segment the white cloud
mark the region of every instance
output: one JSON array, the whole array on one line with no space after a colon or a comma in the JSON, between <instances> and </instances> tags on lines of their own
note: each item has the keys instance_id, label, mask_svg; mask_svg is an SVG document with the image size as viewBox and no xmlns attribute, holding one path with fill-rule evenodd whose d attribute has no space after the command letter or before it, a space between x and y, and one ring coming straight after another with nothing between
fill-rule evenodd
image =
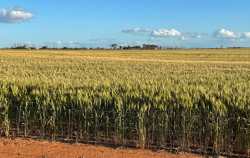
<instances>
[{"instance_id":1,"label":"white cloud","mask_svg":"<svg viewBox=\"0 0 250 158\"><path fill-rule=\"evenodd\" d=\"M139 46L137 45L143 46L141 45L145 44L145 42L135 41L126 41L128 42L122 42L117 44L120 46Z\"/></svg>"},{"instance_id":2,"label":"white cloud","mask_svg":"<svg viewBox=\"0 0 250 158\"><path fill-rule=\"evenodd\" d=\"M150 39L146 41L154 42L159 41L161 41L159 39L155 39L154 37L150 37Z\"/></svg>"},{"instance_id":3,"label":"white cloud","mask_svg":"<svg viewBox=\"0 0 250 158\"><path fill-rule=\"evenodd\" d=\"M234 33L234 32L223 29L219 30L218 30L213 33L213 37L216 38L228 38L233 39L246 38L250 38L250 32Z\"/></svg>"},{"instance_id":4,"label":"white cloud","mask_svg":"<svg viewBox=\"0 0 250 158\"><path fill-rule=\"evenodd\" d=\"M6 9L11 10L13 10L18 11L27 12L27 10L18 6L12 6Z\"/></svg>"},{"instance_id":5,"label":"white cloud","mask_svg":"<svg viewBox=\"0 0 250 158\"><path fill-rule=\"evenodd\" d=\"M100 41L102 39L98 39L95 38L91 39L88 41Z\"/></svg>"},{"instance_id":6,"label":"white cloud","mask_svg":"<svg viewBox=\"0 0 250 158\"><path fill-rule=\"evenodd\" d=\"M188 36L190 36L190 38L201 38L201 34L199 33L192 33Z\"/></svg>"},{"instance_id":7,"label":"white cloud","mask_svg":"<svg viewBox=\"0 0 250 158\"><path fill-rule=\"evenodd\" d=\"M7 11L4 9L0 9L0 17L3 17L7 15Z\"/></svg>"},{"instance_id":8,"label":"white cloud","mask_svg":"<svg viewBox=\"0 0 250 158\"><path fill-rule=\"evenodd\" d=\"M135 44L133 45L141 45L146 44L144 42L136 41L132 42Z\"/></svg>"},{"instance_id":9,"label":"white cloud","mask_svg":"<svg viewBox=\"0 0 250 158\"><path fill-rule=\"evenodd\" d=\"M5 23L18 23L28 21L35 18L34 14L33 16L34 11L31 11L29 12L25 9L17 6L14 6L10 7L6 9L0 9L0 22Z\"/></svg>"},{"instance_id":10,"label":"white cloud","mask_svg":"<svg viewBox=\"0 0 250 158\"><path fill-rule=\"evenodd\" d=\"M184 41L187 40L189 40L183 36L178 39Z\"/></svg>"},{"instance_id":11,"label":"white cloud","mask_svg":"<svg viewBox=\"0 0 250 158\"><path fill-rule=\"evenodd\" d=\"M146 28L144 29L134 28L136 29L125 29L121 31L124 33L132 33L145 32L150 32L150 30Z\"/></svg>"},{"instance_id":12,"label":"white cloud","mask_svg":"<svg viewBox=\"0 0 250 158\"><path fill-rule=\"evenodd\" d=\"M71 47L72 48L76 47L80 47L84 45L84 43L80 42L75 42L71 41L64 44L66 47Z\"/></svg>"},{"instance_id":13,"label":"white cloud","mask_svg":"<svg viewBox=\"0 0 250 158\"><path fill-rule=\"evenodd\" d=\"M208 35L207 34L203 34L195 32L181 32L181 35L184 36L186 35L190 37L191 38L200 38L204 35Z\"/></svg>"},{"instance_id":14,"label":"white cloud","mask_svg":"<svg viewBox=\"0 0 250 158\"><path fill-rule=\"evenodd\" d=\"M109 48L107 43L99 42L98 43L96 42L92 43L94 42L85 43L83 42L79 42L69 41L70 42L61 43L60 47L76 48L80 48L84 47L88 48L92 47L93 48L100 47L104 47Z\"/></svg>"},{"instance_id":15,"label":"white cloud","mask_svg":"<svg viewBox=\"0 0 250 158\"><path fill-rule=\"evenodd\" d=\"M49 47L54 47L52 48L57 47L61 47L62 45L63 44L59 41L55 42L44 42L45 45Z\"/></svg>"},{"instance_id":16,"label":"white cloud","mask_svg":"<svg viewBox=\"0 0 250 158\"><path fill-rule=\"evenodd\" d=\"M69 47L78 47L78 45L74 44L69 44Z\"/></svg>"},{"instance_id":17,"label":"white cloud","mask_svg":"<svg viewBox=\"0 0 250 158\"><path fill-rule=\"evenodd\" d=\"M239 38L240 37L239 34L234 34L236 33L223 29L222 30L218 30L213 33L213 36L216 38Z\"/></svg>"},{"instance_id":18,"label":"white cloud","mask_svg":"<svg viewBox=\"0 0 250 158\"><path fill-rule=\"evenodd\" d=\"M158 37L175 36L181 36L181 32L178 31L174 29L168 30L164 29L160 29L156 31L152 31L150 34L151 36Z\"/></svg>"},{"instance_id":19,"label":"white cloud","mask_svg":"<svg viewBox=\"0 0 250 158\"><path fill-rule=\"evenodd\" d=\"M230 41L235 42L243 42L245 40L241 39L230 39Z\"/></svg>"},{"instance_id":20,"label":"white cloud","mask_svg":"<svg viewBox=\"0 0 250 158\"><path fill-rule=\"evenodd\" d=\"M250 32L243 32L241 36L243 38L250 38Z\"/></svg>"},{"instance_id":21,"label":"white cloud","mask_svg":"<svg viewBox=\"0 0 250 158\"><path fill-rule=\"evenodd\" d=\"M126 42L119 43L119 46L130 46L131 44L130 45L131 41L128 41Z\"/></svg>"},{"instance_id":22,"label":"white cloud","mask_svg":"<svg viewBox=\"0 0 250 158\"><path fill-rule=\"evenodd\" d=\"M63 43L65 42L62 42L59 41L57 42L45 42L43 43L49 47L49 48L53 48L55 47L59 48L66 47L71 48L69 47L73 48L77 47L80 48L84 47L88 48L92 47L93 48L99 47L104 48L109 48L109 45L111 44L104 42L86 42L88 43L82 42L77 42L71 41ZM59 43L58 42L59 42L61 42Z\"/></svg>"}]
</instances>

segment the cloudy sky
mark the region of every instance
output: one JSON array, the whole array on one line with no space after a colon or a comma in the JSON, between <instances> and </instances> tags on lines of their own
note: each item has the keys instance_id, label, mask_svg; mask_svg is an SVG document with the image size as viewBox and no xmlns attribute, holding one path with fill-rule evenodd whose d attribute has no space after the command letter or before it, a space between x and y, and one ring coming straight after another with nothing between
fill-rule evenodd
<instances>
[{"instance_id":1,"label":"cloudy sky","mask_svg":"<svg viewBox=\"0 0 250 158\"><path fill-rule=\"evenodd\" d=\"M192 47L220 47L222 44L224 47L239 46L250 47L250 27L249 12L250 0L242 0L238 1L234 0L174 0L128 0L124 1L112 0L46 0L39 1L33 0L12 0L10 1L0 1L0 47L11 47L14 43L34 45L38 47L45 45L52 47L101 47L109 48L111 44L123 45L121 46L130 45L155 44L163 46L183 46L187 48Z\"/></svg>"}]
</instances>

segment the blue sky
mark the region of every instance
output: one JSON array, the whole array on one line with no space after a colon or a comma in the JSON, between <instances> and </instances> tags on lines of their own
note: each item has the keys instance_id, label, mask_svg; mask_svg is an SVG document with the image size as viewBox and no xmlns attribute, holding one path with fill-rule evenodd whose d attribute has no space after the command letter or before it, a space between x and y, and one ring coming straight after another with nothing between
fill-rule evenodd
<instances>
[{"instance_id":1,"label":"blue sky","mask_svg":"<svg viewBox=\"0 0 250 158\"><path fill-rule=\"evenodd\" d=\"M12 0L8 1L0 1L0 47L11 47L15 42L21 44L26 43L38 47L45 45L52 47L101 47L109 48L111 44L115 43L122 46L129 45L155 44L163 46L183 46L187 48L192 47L220 47L222 44L224 47L235 46L239 46L250 47L250 23L249 16L250 0L235 1L217 0L188 0L142 0L128 0L124 1L112 0L50 0L37 1L31 0Z\"/></svg>"}]
</instances>

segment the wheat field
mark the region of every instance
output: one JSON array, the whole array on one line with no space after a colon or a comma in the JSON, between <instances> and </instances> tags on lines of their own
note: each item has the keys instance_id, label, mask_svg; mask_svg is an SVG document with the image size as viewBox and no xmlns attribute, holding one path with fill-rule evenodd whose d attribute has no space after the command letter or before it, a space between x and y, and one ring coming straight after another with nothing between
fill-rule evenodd
<instances>
[{"instance_id":1,"label":"wheat field","mask_svg":"<svg viewBox=\"0 0 250 158\"><path fill-rule=\"evenodd\" d=\"M122 144L122 140L133 140L133 144L144 148L151 145L166 148L170 146L181 147L187 150L196 148L205 152L210 151L210 147L217 152L240 153L249 152L250 146L250 62L250 49L192 49L188 50L65 50L0 50L0 103L1 114L0 118L2 134L8 136L14 128L23 126L23 135L27 136L43 128L43 135L56 139L75 131L78 133L75 139L81 139L85 141L92 139L94 135L105 143L105 138L112 138L113 143ZM78 126L64 126L57 122L73 124ZM20 124L20 117L24 124ZM135 130L129 130L131 126Z\"/></svg>"}]
</instances>

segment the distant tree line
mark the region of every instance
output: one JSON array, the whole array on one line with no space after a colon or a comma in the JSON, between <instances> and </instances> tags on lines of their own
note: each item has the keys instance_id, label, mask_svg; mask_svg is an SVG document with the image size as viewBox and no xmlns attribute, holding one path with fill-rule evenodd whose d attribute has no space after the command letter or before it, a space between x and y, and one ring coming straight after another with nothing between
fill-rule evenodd
<instances>
[{"instance_id":1,"label":"distant tree line","mask_svg":"<svg viewBox=\"0 0 250 158\"><path fill-rule=\"evenodd\" d=\"M248 47L238 47L232 46L234 47L227 47L227 49L232 49L245 48L250 48Z\"/></svg>"},{"instance_id":2,"label":"distant tree line","mask_svg":"<svg viewBox=\"0 0 250 158\"><path fill-rule=\"evenodd\" d=\"M117 44L111 44L109 49L105 48L98 47L94 48L92 47L88 48L84 47L78 48L79 47L72 48L66 47L58 48L54 45L53 47L48 47L47 45L43 46L41 45L38 49L44 49L57 50L94 50L110 50L108 49L117 50L157 50L176 49L223 49L223 45L219 46L221 47L211 48L202 48L194 47L186 48L182 46L166 46L168 47L155 45L144 44L141 46L121 46L117 47ZM37 49L37 47L36 46L34 43L31 47L30 45L26 43L22 45L21 45L18 43L14 43L12 47L8 48L10 47L0 48L1 49ZM232 46L234 47L227 47L227 49L235 49L246 48L250 48L250 47L238 47Z\"/></svg>"}]
</instances>

